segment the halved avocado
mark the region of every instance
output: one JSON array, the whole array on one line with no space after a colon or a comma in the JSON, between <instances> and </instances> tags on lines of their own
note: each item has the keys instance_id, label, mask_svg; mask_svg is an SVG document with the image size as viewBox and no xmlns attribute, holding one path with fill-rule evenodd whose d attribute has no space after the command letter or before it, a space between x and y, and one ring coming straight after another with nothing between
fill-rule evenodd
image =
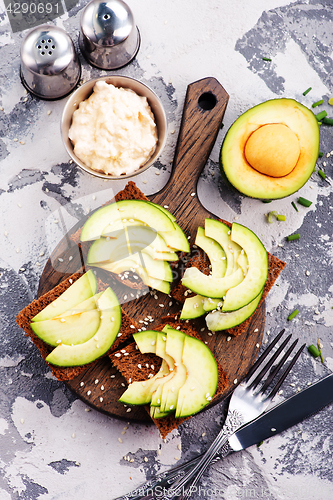
<instances>
[{"instance_id":1,"label":"halved avocado","mask_svg":"<svg viewBox=\"0 0 333 500\"><path fill-rule=\"evenodd\" d=\"M250 197L264 199L277 199L285 197L297 191L306 183L314 169L318 157L320 137L318 122L313 112L298 102L292 99L281 98L266 101L248 110L235 121L228 131L222 144L220 156L220 164L221 172L225 174L230 183L240 192Z\"/></svg>"}]
</instances>

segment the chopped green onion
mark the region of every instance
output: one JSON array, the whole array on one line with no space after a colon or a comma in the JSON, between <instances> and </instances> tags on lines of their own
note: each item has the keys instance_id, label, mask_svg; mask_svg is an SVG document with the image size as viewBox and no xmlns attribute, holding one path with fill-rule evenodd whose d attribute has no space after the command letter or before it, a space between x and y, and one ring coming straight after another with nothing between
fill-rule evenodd
<instances>
[{"instance_id":1,"label":"chopped green onion","mask_svg":"<svg viewBox=\"0 0 333 500\"><path fill-rule=\"evenodd\" d=\"M326 179L326 175L325 172L324 172L320 169L318 169L318 174L324 179Z\"/></svg>"},{"instance_id":2,"label":"chopped green onion","mask_svg":"<svg viewBox=\"0 0 333 500\"><path fill-rule=\"evenodd\" d=\"M295 203L292 201L291 203L294 209L298 212L299 211Z\"/></svg>"},{"instance_id":3,"label":"chopped green onion","mask_svg":"<svg viewBox=\"0 0 333 500\"><path fill-rule=\"evenodd\" d=\"M273 223L273 217L278 217L278 215L277 211L272 211L267 214L267 219L269 223Z\"/></svg>"},{"instance_id":4,"label":"chopped green onion","mask_svg":"<svg viewBox=\"0 0 333 500\"><path fill-rule=\"evenodd\" d=\"M333 105L333 98L330 98L328 101L329 106L330 105Z\"/></svg>"},{"instance_id":5,"label":"chopped green onion","mask_svg":"<svg viewBox=\"0 0 333 500\"><path fill-rule=\"evenodd\" d=\"M263 203L270 203L273 201L271 200L262 200Z\"/></svg>"},{"instance_id":6,"label":"chopped green onion","mask_svg":"<svg viewBox=\"0 0 333 500\"><path fill-rule=\"evenodd\" d=\"M279 221L285 221L285 216L281 214L280 213L279 215L277 211L272 211L267 214L266 214L268 222L271 223L273 223L273 217L274 217Z\"/></svg>"},{"instance_id":7,"label":"chopped green onion","mask_svg":"<svg viewBox=\"0 0 333 500\"><path fill-rule=\"evenodd\" d=\"M323 104L324 100L322 99L312 104L312 108L314 108L322 104Z\"/></svg>"},{"instance_id":8,"label":"chopped green onion","mask_svg":"<svg viewBox=\"0 0 333 500\"><path fill-rule=\"evenodd\" d=\"M324 110L314 116L316 117L316 118L319 123L323 118L327 116L327 112Z\"/></svg>"},{"instance_id":9,"label":"chopped green onion","mask_svg":"<svg viewBox=\"0 0 333 500\"><path fill-rule=\"evenodd\" d=\"M303 92L303 96L307 95L312 89L312 87L309 87L308 89Z\"/></svg>"},{"instance_id":10,"label":"chopped green onion","mask_svg":"<svg viewBox=\"0 0 333 500\"><path fill-rule=\"evenodd\" d=\"M308 346L308 351L312 356L316 358L320 356L320 353L316 346L312 344L313 345Z\"/></svg>"},{"instance_id":11,"label":"chopped green onion","mask_svg":"<svg viewBox=\"0 0 333 500\"><path fill-rule=\"evenodd\" d=\"M321 126L322 125L322 121L318 121L318 126Z\"/></svg>"},{"instance_id":12,"label":"chopped green onion","mask_svg":"<svg viewBox=\"0 0 333 500\"><path fill-rule=\"evenodd\" d=\"M302 197L299 197L298 199L298 203L304 206L305 207L310 207L312 203L311 201L306 199Z\"/></svg>"},{"instance_id":13,"label":"chopped green onion","mask_svg":"<svg viewBox=\"0 0 333 500\"><path fill-rule=\"evenodd\" d=\"M298 233L290 235L287 238L288 241L291 241L300 239L300 234Z\"/></svg>"},{"instance_id":14,"label":"chopped green onion","mask_svg":"<svg viewBox=\"0 0 333 500\"><path fill-rule=\"evenodd\" d=\"M323 157L323 152L319 152L318 157Z\"/></svg>"},{"instance_id":15,"label":"chopped green onion","mask_svg":"<svg viewBox=\"0 0 333 500\"><path fill-rule=\"evenodd\" d=\"M324 124L331 125L333 125L333 119L331 118L324 117L322 120Z\"/></svg>"},{"instance_id":16,"label":"chopped green onion","mask_svg":"<svg viewBox=\"0 0 333 500\"><path fill-rule=\"evenodd\" d=\"M321 349L320 340L318 337L317 345L320 357L323 364L324 364L324 361Z\"/></svg>"},{"instance_id":17,"label":"chopped green onion","mask_svg":"<svg viewBox=\"0 0 333 500\"><path fill-rule=\"evenodd\" d=\"M257 445L258 449L263 443L263 441L262 441L258 443Z\"/></svg>"},{"instance_id":18,"label":"chopped green onion","mask_svg":"<svg viewBox=\"0 0 333 500\"><path fill-rule=\"evenodd\" d=\"M299 310L297 309L296 309L288 316L287 320L290 321L294 318L299 314Z\"/></svg>"},{"instance_id":19,"label":"chopped green onion","mask_svg":"<svg viewBox=\"0 0 333 500\"><path fill-rule=\"evenodd\" d=\"M262 56L262 60L267 61L272 61L272 59L271 58L263 57Z\"/></svg>"}]
</instances>

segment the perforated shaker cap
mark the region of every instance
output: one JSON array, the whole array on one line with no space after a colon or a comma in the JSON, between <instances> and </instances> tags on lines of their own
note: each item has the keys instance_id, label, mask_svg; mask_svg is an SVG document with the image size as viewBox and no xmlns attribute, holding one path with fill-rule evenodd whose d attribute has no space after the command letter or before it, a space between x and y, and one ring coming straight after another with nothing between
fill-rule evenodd
<instances>
[{"instance_id":1,"label":"perforated shaker cap","mask_svg":"<svg viewBox=\"0 0 333 500\"><path fill-rule=\"evenodd\" d=\"M91 0L84 9L81 16L81 20L80 47L83 54L89 63L99 68L108 70L117 69L126 65L133 60L139 49L140 43L140 35L134 21L133 13L127 4L121 0L110 0L106 1L96 0Z\"/></svg>"},{"instance_id":2,"label":"perforated shaker cap","mask_svg":"<svg viewBox=\"0 0 333 500\"><path fill-rule=\"evenodd\" d=\"M71 38L63 29L50 25L41 25L29 31L21 45L21 76L22 82L31 93L42 99L52 100L61 98L70 93L75 87L80 79L81 71L80 63Z\"/></svg>"}]
</instances>

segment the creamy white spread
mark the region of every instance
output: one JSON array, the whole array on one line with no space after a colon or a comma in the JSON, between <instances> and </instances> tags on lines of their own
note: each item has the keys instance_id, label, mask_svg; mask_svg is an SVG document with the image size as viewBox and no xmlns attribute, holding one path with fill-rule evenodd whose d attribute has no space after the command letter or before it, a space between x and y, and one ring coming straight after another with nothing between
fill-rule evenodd
<instances>
[{"instance_id":1,"label":"creamy white spread","mask_svg":"<svg viewBox=\"0 0 333 500\"><path fill-rule=\"evenodd\" d=\"M74 153L84 164L93 169L108 174L117 176L134 172L144 165L154 152L157 141L157 130L153 114L146 98L138 95L132 90L113 86L103 81L99 81L95 84L93 94L86 100L80 103L79 108L73 113L72 124L68 135L74 146Z\"/></svg>"}]
</instances>

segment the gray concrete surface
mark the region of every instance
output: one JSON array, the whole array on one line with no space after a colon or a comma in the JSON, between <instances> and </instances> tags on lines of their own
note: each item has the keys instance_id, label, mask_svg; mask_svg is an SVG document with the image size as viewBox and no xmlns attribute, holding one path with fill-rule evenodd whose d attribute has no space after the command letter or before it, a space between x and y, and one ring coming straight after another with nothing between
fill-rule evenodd
<instances>
[{"instance_id":1,"label":"gray concrete surface","mask_svg":"<svg viewBox=\"0 0 333 500\"><path fill-rule=\"evenodd\" d=\"M26 31L12 32L5 10L4 1L0 0L0 239L1 243L0 264L0 500L110 500L129 491L154 474L206 449L219 429L225 405L221 404L186 422L163 441L155 427L120 421L90 410L60 382L53 378L37 350L15 323L16 314L36 296L39 279L48 256L61 236L50 224L50 216L61 207L68 218L69 228L87 210L98 206L125 185L123 181L108 183L89 176L70 163L61 141L59 129L60 118L66 99L50 102L38 100L26 92L19 78L19 49ZM117 73L141 79L158 93L167 111L169 126L168 142L161 158L151 169L135 178L138 185L146 194L155 193L168 180L187 84L207 76L215 76L231 95L223 126L199 183L199 196L205 206L227 220L237 220L253 229L262 239L267 249L286 262L287 266L267 299L266 332L276 333L283 327L310 345L322 339L325 366L304 352L284 387L283 397L333 371L333 289L332 186L315 173L298 194L313 201L310 208L301 207L297 213L291 205L296 195L271 203L268 208L287 215L284 223L266 224L267 204L235 194L223 181L218 168L219 150L226 130L239 115L253 105L273 97L292 97L309 106L320 98L325 100L323 108L333 117L333 109L326 103L333 93L332 1L231 0L205 2L194 0L159 2L130 0L130 4L142 37L142 44L136 60ZM266 442L259 448L255 446L212 465L193 498L289 500L331 500L333 496L332 438L333 418L331 405L306 421ZM79 30L80 11L87 1L65 2L70 10L53 22L65 29L76 42ZM332 179L332 158L325 155L333 150L332 128L321 127L321 150L325 153L318 163ZM84 80L107 74L90 66L82 59ZM300 231L301 240L286 243L285 236ZM286 318L297 307L300 314L289 324ZM301 93L311 85L312 91L304 97ZM130 455L135 461L123 459Z\"/></svg>"}]
</instances>

